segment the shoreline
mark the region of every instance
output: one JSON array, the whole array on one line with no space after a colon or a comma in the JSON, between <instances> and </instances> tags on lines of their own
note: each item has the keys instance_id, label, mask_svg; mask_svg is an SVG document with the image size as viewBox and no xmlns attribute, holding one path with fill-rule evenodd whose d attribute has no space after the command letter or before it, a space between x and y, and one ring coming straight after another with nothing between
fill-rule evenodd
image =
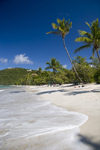
<instances>
[{"instance_id":1,"label":"shoreline","mask_svg":"<svg viewBox=\"0 0 100 150\"><path fill-rule=\"evenodd\" d=\"M8 88L1 92L1 111L6 113L1 113L1 117L8 118L10 110L12 110L12 114L10 118L11 124L13 126L12 120L14 121L15 127L17 127L17 122L19 127L19 135L25 135L29 134L28 141L27 139L15 141L14 143L10 142L12 143L11 147L15 148L17 141L17 144L22 147L23 150L24 146L28 147L30 143L33 148L36 144L36 150L40 148L41 143L44 149L45 145L47 150L48 150L48 144L45 142L48 138L49 148L50 150L51 146L56 146L59 150L63 149L63 141L66 147L66 139L69 144L69 147L74 144L79 147L75 150L80 150L80 147L85 150L100 150L100 85L92 84L88 84L84 86L86 87L73 86L70 84L66 85L48 87L47 85L43 86L15 86L15 88ZM33 141L33 133L37 132L37 130L34 130L34 119L38 119L42 121L37 122L40 128L39 135L35 136ZM11 126L11 133L7 133L9 137L14 134ZM72 145L70 142L69 136L74 143ZM17 118L17 120L13 118L14 113ZM59 143L61 147L57 146L57 141ZM9 142L6 146L10 148ZM21 120L18 119L19 117L23 116ZM88 120L86 122L86 116L88 116ZM58 130L53 133L51 131L55 131L56 128ZM5 132L1 134L3 134L9 130L4 130ZM49 116L50 120L46 121ZM74 126L74 128L71 127L72 123ZM25 116L27 119L23 120ZM9 111L5 111L6 108ZM45 115L41 119L42 115ZM5 122L6 120L0 120ZM15 132L17 128L14 128ZM58 128L62 126L63 128ZM46 134L41 134L48 132ZM65 115L67 112L67 116ZM22 128L20 131L20 127ZM64 128L62 132L61 130ZM21 125L20 120L22 123ZM74 149L67 149L70 150ZM6 104L7 101L7 106ZM24 123L25 120L25 125ZM41 125L42 122L42 127ZM22 131L23 128L23 133ZM26 133L27 130L27 134Z\"/></svg>"},{"instance_id":2,"label":"shoreline","mask_svg":"<svg viewBox=\"0 0 100 150\"><path fill-rule=\"evenodd\" d=\"M7 150L12 150L10 149L17 150L25 150L23 149L36 150L52 150L50 149L57 150L65 150L63 149L70 150L90 150L92 149L87 149L88 147L79 140L77 136L80 132L80 126L86 122L87 120L87 116L83 114L74 112L68 111L60 106L60 107L57 106L49 101L46 101L43 99L37 94L36 93L36 87L34 87L35 89L31 90L24 87L16 87L14 88L10 88L6 89L1 93L0 102L0 108L1 106L0 113L0 138L1 142L0 149ZM38 89L37 92L39 92ZM35 91L34 93L32 92Z\"/></svg>"},{"instance_id":3,"label":"shoreline","mask_svg":"<svg viewBox=\"0 0 100 150\"><path fill-rule=\"evenodd\" d=\"M41 86L27 86L28 89L32 91L37 95L38 95L44 100L49 100L51 103L63 108L68 109L66 110L71 111L84 114L88 116L89 117L88 121L83 124L80 128L80 136L81 134L83 138L84 137L94 143L100 143L100 110L99 112L100 108L100 83L99 85L95 84L88 84L84 86L86 87L81 87L68 85L64 85L55 87Z\"/></svg>"}]
</instances>

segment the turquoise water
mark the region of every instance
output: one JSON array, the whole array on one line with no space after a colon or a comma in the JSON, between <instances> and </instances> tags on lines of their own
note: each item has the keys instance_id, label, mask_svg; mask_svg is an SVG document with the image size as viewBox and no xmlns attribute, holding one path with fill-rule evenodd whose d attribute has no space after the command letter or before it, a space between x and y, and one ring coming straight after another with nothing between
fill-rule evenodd
<instances>
[{"instance_id":1,"label":"turquoise water","mask_svg":"<svg viewBox=\"0 0 100 150\"><path fill-rule=\"evenodd\" d=\"M8 85L0 85L0 89L10 88L12 86Z\"/></svg>"}]
</instances>

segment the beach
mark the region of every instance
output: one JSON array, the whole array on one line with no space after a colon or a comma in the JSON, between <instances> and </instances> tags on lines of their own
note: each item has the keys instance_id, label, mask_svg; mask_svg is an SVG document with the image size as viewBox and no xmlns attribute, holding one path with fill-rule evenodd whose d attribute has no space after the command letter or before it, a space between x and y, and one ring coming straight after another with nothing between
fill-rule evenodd
<instances>
[{"instance_id":1,"label":"beach","mask_svg":"<svg viewBox=\"0 0 100 150\"><path fill-rule=\"evenodd\" d=\"M56 87L49 87L45 86L43 87L39 87L37 94L40 95L43 100L50 100L52 103L67 109L67 110L72 111L79 112L87 115L88 116L88 120L85 124L80 127L80 137L83 142L95 149L100 149L100 85L94 84L88 84L84 86L86 87L74 86L73 86L70 84L66 85L64 85ZM37 89L34 87L30 87L32 90Z\"/></svg>"},{"instance_id":2,"label":"beach","mask_svg":"<svg viewBox=\"0 0 100 150\"><path fill-rule=\"evenodd\" d=\"M70 84L66 85L57 86L46 86L48 85L41 86L13 86L6 88L1 88L0 97L0 150L45 150L99 150L100 148L100 117L100 85L92 84L85 85L85 87L74 86Z\"/></svg>"}]
</instances>

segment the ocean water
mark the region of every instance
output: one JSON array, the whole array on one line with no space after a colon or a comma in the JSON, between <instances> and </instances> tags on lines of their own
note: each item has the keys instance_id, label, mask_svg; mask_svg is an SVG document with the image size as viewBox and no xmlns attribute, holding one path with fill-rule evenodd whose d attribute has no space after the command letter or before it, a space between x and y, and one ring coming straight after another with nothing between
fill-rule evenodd
<instances>
[{"instance_id":1,"label":"ocean water","mask_svg":"<svg viewBox=\"0 0 100 150\"><path fill-rule=\"evenodd\" d=\"M0 92L4 91L4 90L12 87L13 86L5 85L0 85Z\"/></svg>"},{"instance_id":2,"label":"ocean water","mask_svg":"<svg viewBox=\"0 0 100 150\"><path fill-rule=\"evenodd\" d=\"M86 145L82 144L79 140L78 135L80 131L79 127L87 121L88 117L85 115L78 113L74 112L70 112L62 108L56 106L52 104L48 101L44 101L40 99L40 97L36 95L32 92L26 91L24 87L11 87L7 88L3 87L1 89L0 87L1 92L0 93L0 150L91 150Z\"/></svg>"},{"instance_id":3,"label":"ocean water","mask_svg":"<svg viewBox=\"0 0 100 150\"><path fill-rule=\"evenodd\" d=\"M10 88L12 86L8 85L0 85L0 89Z\"/></svg>"}]
</instances>

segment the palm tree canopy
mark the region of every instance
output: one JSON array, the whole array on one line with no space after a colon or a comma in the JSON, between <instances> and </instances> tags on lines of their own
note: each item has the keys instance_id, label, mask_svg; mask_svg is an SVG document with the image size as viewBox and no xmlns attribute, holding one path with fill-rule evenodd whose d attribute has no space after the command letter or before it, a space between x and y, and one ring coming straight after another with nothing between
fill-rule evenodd
<instances>
[{"instance_id":1,"label":"palm tree canopy","mask_svg":"<svg viewBox=\"0 0 100 150\"><path fill-rule=\"evenodd\" d=\"M70 55L65 43L65 36L69 33L70 29L72 26L72 21L71 23L69 19L67 22L64 18L62 20L58 19L57 20L57 24L53 23L52 22L52 27L54 30L47 33L48 34L53 34L60 35L62 38L63 44L67 54L71 63L73 67L73 69L80 82L82 82L83 83L81 79L78 75L77 71L73 63ZM54 72L54 69L53 70Z\"/></svg>"},{"instance_id":2,"label":"palm tree canopy","mask_svg":"<svg viewBox=\"0 0 100 150\"><path fill-rule=\"evenodd\" d=\"M90 32L85 32L87 31L80 30L79 33L81 36L75 39L76 42L82 42L84 45L80 47L75 50L75 53L81 50L82 49L87 48L93 46L93 56L95 52L95 51L100 49L100 27L99 20L97 19L94 21L93 21L91 25L87 22L86 21L86 26L87 24L90 30Z\"/></svg>"},{"instance_id":3,"label":"palm tree canopy","mask_svg":"<svg viewBox=\"0 0 100 150\"><path fill-rule=\"evenodd\" d=\"M70 29L72 26L72 21L71 23L69 19L67 22L64 18L62 20L58 19L57 20L57 24L53 23L52 24L52 29L53 27L54 31L47 32L47 34L54 34L59 35L64 39L67 34L68 34Z\"/></svg>"},{"instance_id":4,"label":"palm tree canopy","mask_svg":"<svg viewBox=\"0 0 100 150\"><path fill-rule=\"evenodd\" d=\"M54 58L53 57L50 61L50 62L45 63L49 66L46 67L46 70L51 69L53 69L53 72L57 72L57 69L61 68L61 64L58 62L60 61L58 61Z\"/></svg>"}]
</instances>

